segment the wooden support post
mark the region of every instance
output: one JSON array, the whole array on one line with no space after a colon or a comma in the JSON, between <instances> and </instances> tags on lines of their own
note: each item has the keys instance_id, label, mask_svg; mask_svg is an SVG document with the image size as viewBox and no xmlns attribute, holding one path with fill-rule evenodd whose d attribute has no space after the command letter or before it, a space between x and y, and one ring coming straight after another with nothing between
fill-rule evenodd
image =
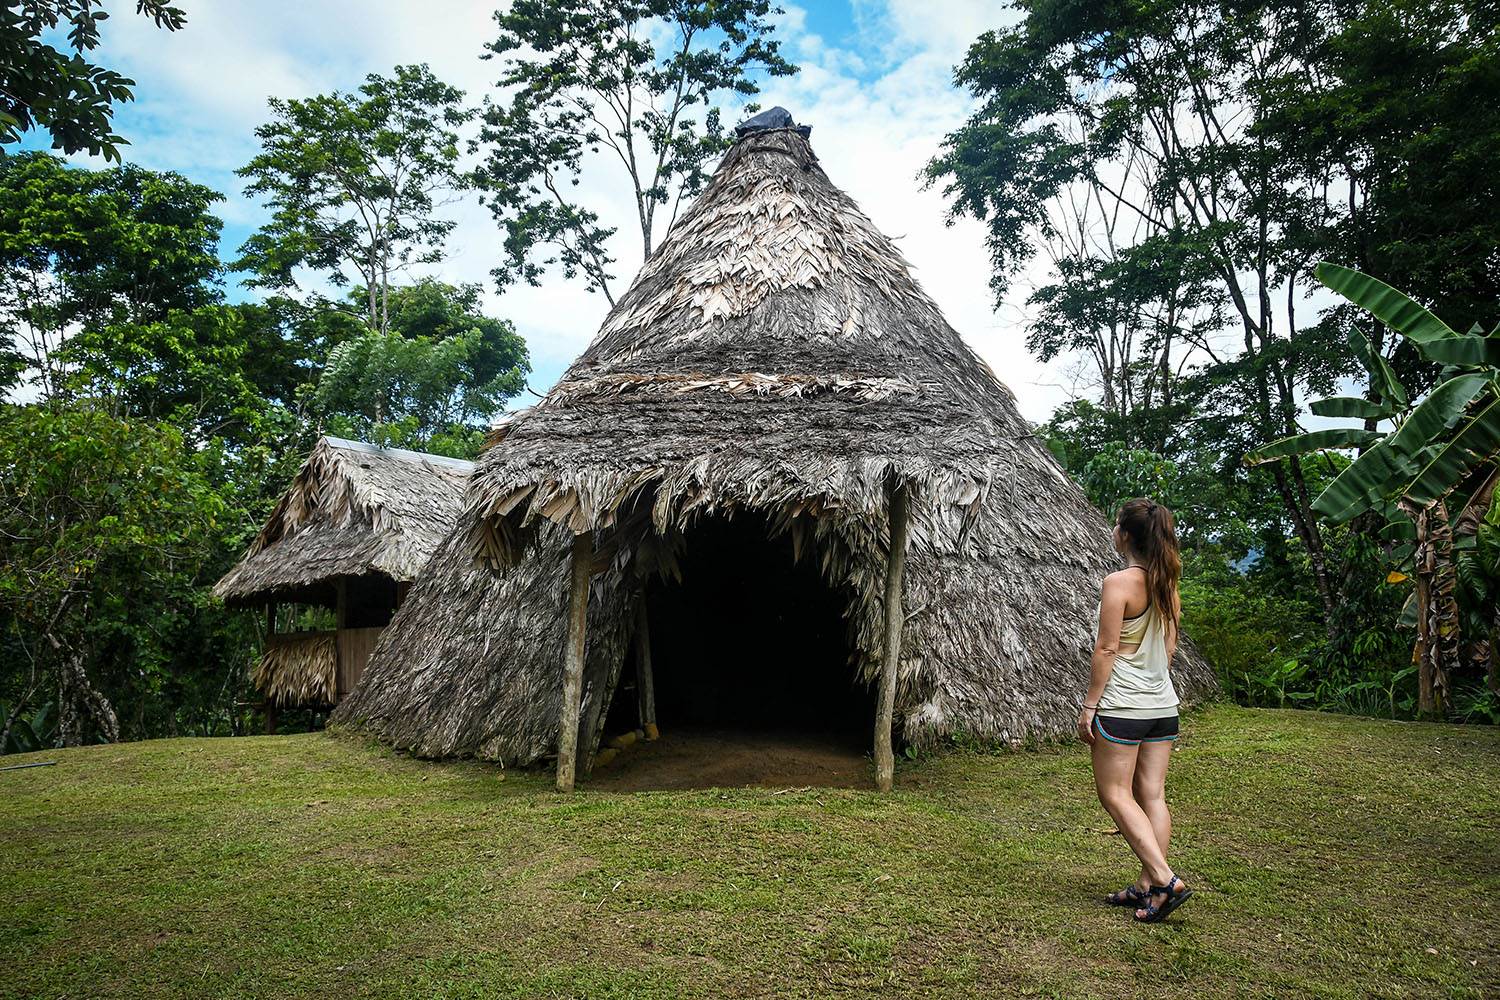
<instances>
[{"instance_id":1,"label":"wooden support post","mask_svg":"<svg viewBox=\"0 0 1500 1000\"><path fill-rule=\"evenodd\" d=\"M574 789L579 726L582 679L585 659L587 606L590 573L593 556L593 532L585 532L574 536L572 545L568 607L568 631L565 652L564 673L559 735L556 786L559 791L570 792Z\"/></svg>"},{"instance_id":2,"label":"wooden support post","mask_svg":"<svg viewBox=\"0 0 1500 1000\"><path fill-rule=\"evenodd\" d=\"M906 487L893 482L887 490L890 543L884 601L884 656L880 681L874 743L877 788L881 791L890 791L893 785L894 765L892 734L897 669L900 660L902 628L904 623L902 600L902 584L908 536L908 500Z\"/></svg>"},{"instance_id":3,"label":"wooden support post","mask_svg":"<svg viewBox=\"0 0 1500 1000\"><path fill-rule=\"evenodd\" d=\"M644 592L640 601L637 619L637 657L636 661L638 700L641 728L647 740L656 740L659 736L656 714L656 708L649 628L649 619Z\"/></svg>"},{"instance_id":4,"label":"wooden support post","mask_svg":"<svg viewBox=\"0 0 1500 1000\"><path fill-rule=\"evenodd\" d=\"M277 720L277 710L274 702L268 694L262 703L265 720L265 734L270 735L276 734ZM266 606L266 628L265 645L269 646L276 632L276 619L278 607L275 602L268 602Z\"/></svg>"}]
</instances>

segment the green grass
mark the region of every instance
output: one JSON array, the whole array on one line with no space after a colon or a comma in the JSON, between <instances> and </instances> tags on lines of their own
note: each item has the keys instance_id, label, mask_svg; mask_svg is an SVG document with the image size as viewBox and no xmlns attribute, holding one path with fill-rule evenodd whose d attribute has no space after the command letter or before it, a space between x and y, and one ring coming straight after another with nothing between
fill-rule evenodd
<instances>
[{"instance_id":1,"label":"green grass","mask_svg":"<svg viewBox=\"0 0 1500 1000\"><path fill-rule=\"evenodd\" d=\"M544 774L415 761L356 741L320 735L148 742L35 755L59 766L0 773L0 868L6 875L0 922L0 995L20 997L546 997L977 996L1095 997L1500 996L1500 731L1218 707L1189 716L1168 787L1177 820L1175 863L1199 892L1167 925L1145 927L1095 901L1132 877L1128 850L1094 801L1082 746L989 755L953 753L899 765L897 792L732 790L556 796Z\"/></svg>"}]
</instances>

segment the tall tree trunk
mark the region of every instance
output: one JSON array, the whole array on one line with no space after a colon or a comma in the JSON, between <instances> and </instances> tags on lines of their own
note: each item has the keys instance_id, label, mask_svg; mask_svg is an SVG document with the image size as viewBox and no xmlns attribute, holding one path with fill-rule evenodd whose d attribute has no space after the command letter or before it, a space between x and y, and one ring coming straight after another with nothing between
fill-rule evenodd
<instances>
[{"instance_id":1,"label":"tall tree trunk","mask_svg":"<svg viewBox=\"0 0 1500 1000\"><path fill-rule=\"evenodd\" d=\"M377 300L378 293L376 279L378 272L372 263L367 275L367 323L372 331L379 331Z\"/></svg>"},{"instance_id":2,"label":"tall tree trunk","mask_svg":"<svg viewBox=\"0 0 1500 1000\"><path fill-rule=\"evenodd\" d=\"M1310 508L1303 505L1293 488L1281 463L1276 463L1272 468L1273 479L1284 505L1292 518L1294 529L1306 548L1315 583L1325 614L1325 626L1332 635L1335 628L1334 615L1336 604L1326 562L1326 556L1317 522Z\"/></svg>"}]
</instances>

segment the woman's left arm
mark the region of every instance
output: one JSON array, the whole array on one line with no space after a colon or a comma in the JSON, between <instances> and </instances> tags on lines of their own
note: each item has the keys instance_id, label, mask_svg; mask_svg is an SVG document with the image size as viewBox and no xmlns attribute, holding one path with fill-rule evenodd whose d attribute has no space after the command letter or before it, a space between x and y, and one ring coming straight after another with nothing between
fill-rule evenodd
<instances>
[{"instance_id":1,"label":"woman's left arm","mask_svg":"<svg viewBox=\"0 0 1500 1000\"><path fill-rule=\"evenodd\" d=\"M1112 673L1119 644L1126 603L1125 587L1111 577L1105 580L1102 588L1099 627L1091 659L1091 676L1078 722L1078 731L1081 739L1090 744L1094 743L1093 718L1096 713L1099 699Z\"/></svg>"}]
</instances>

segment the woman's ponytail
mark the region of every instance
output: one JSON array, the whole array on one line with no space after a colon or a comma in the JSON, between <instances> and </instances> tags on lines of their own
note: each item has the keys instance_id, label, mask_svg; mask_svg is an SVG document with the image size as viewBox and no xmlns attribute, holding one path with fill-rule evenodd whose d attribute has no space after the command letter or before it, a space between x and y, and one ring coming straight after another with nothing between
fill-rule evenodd
<instances>
[{"instance_id":1,"label":"woman's ponytail","mask_svg":"<svg viewBox=\"0 0 1500 1000\"><path fill-rule=\"evenodd\" d=\"M1175 628L1180 620L1180 602L1178 591L1182 565L1173 514L1167 507L1148 498L1136 498L1125 503L1119 513L1118 524L1146 573L1149 599L1160 615Z\"/></svg>"}]
</instances>

